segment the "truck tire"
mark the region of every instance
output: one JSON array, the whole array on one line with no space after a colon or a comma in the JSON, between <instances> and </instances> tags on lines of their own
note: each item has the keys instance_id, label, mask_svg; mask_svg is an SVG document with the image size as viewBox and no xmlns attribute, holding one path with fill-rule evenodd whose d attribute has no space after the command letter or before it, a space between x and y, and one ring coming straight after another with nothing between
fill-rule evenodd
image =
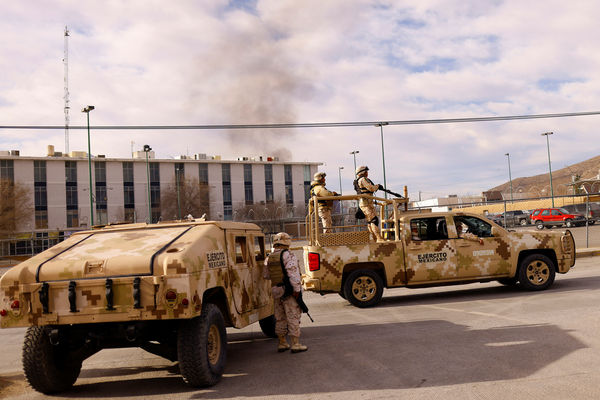
<instances>
[{"instance_id":1,"label":"truck tire","mask_svg":"<svg viewBox=\"0 0 600 400\"><path fill-rule=\"evenodd\" d=\"M177 342L179 368L185 382L192 387L203 387L212 386L219 382L222 376L226 362L226 354L227 340L224 319L218 307L211 303L205 303L200 317L182 322L179 329Z\"/></svg>"},{"instance_id":2,"label":"truck tire","mask_svg":"<svg viewBox=\"0 0 600 400\"><path fill-rule=\"evenodd\" d=\"M544 227L543 221L540 220L535 222L536 226L536 227L538 230L542 230Z\"/></svg>"},{"instance_id":3,"label":"truck tire","mask_svg":"<svg viewBox=\"0 0 600 400\"><path fill-rule=\"evenodd\" d=\"M525 289L535 291L544 290L551 286L555 278L555 266L551 259L544 255L540 254L531 254L523 259L519 268L519 281L521 286Z\"/></svg>"},{"instance_id":4,"label":"truck tire","mask_svg":"<svg viewBox=\"0 0 600 400\"><path fill-rule=\"evenodd\" d=\"M526 226L528 223L526 219L521 219L520 221L520 225L522 226Z\"/></svg>"},{"instance_id":5,"label":"truck tire","mask_svg":"<svg viewBox=\"0 0 600 400\"><path fill-rule=\"evenodd\" d=\"M383 282L378 273L372 270L364 269L366 270L357 270L350 273L344 284L344 290L345 298L353 305L360 308L370 307L379 303L382 297L383 291Z\"/></svg>"},{"instance_id":6,"label":"truck tire","mask_svg":"<svg viewBox=\"0 0 600 400\"><path fill-rule=\"evenodd\" d=\"M273 314L270 316L259 320L259 324L262 331L265 336L272 338L276 338L277 336L275 332L275 328L276 320Z\"/></svg>"},{"instance_id":7,"label":"truck tire","mask_svg":"<svg viewBox=\"0 0 600 400\"><path fill-rule=\"evenodd\" d=\"M31 387L37 391L46 394L51 394L61 392L71 388L77 379L81 371L82 361L74 359L68 350L66 344L53 345L50 341L50 328L44 327L32 326L27 329L24 339L22 357L23 369L27 380Z\"/></svg>"}]
</instances>

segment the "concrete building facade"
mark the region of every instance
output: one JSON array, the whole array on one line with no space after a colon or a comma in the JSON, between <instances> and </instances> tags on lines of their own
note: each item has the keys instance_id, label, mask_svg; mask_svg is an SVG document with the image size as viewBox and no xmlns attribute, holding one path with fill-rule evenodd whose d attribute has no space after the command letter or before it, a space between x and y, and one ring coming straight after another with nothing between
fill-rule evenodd
<instances>
[{"instance_id":1,"label":"concrete building facade","mask_svg":"<svg viewBox=\"0 0 600 400\"><path fill-rule=\"evenodd\" d=\"M230 220L236 218L236 212L245 206L279 203L284 205L281 216L302 215L307 204L312 177L322 163L314 162L283 162L267 157L244 158L236 160L223 160L202 155L177 159L154 159L154 152L135 152L132 158L125 159L100 156L93 157L91 162L93 219L94 225L128 221L133 222L145 222L149 220L149 209L152 221L173 219L172 215L161 215L160 199L166 188L175 186L176 177L198 183L208 189L208 203L207 218L219 220ZM89 185L89 167L86 153L72 152L68 158L59 153L43 157L20 156L16 151L2 151L0 155L0 178L20 184L30 189L31 197L26 200L35 211L31 218L20 222L17 230L21 232L66 231L90 228L91 223Z\"/></svg>"}]
</instances>

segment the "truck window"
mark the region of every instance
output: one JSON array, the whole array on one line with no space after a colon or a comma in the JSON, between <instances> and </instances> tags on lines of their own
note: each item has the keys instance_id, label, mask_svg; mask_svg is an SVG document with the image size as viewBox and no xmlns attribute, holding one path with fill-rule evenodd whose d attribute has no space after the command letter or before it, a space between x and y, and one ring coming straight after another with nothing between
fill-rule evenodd
<instances>
[{"instance_id":1,"label":"truck window","mask_svg":"<svg viewBox=\"0 0 600 400\"><path fill-rule=\"evenodd\" d=\"M428 218L418 218L411 220L410 227L411 225L411 232L412 240L437 240L448 239L446 223L445 217L430 217Z\"/></svg>"},{"instance_id":2,"label":"truck window","mask_svg":"<svg viewBox=\"0 0 600 400\"><path fill-rule=\"evenodd\" d=\"M491 230L491 225L484 221L478 218L470 216L462 216L458 217L454 217L454 220L462 222L464 231L471 233L479 237L492 237Z\"/></svg>"},{"instance_id":3,"label":"truck window","mask_svg":"<svg viewBox=\"0 0 600 400\"><path fill-rule=\"evenodd\" d=\"M255 237L254 240L254 252L256 261L263 261L265 258L265 256L264 237L260 236L261 237Z\"/></svg>"},{"instance_id":4,"label":"truck window","mask_svg":"<svg viewBox=\"0 0 600 400\"><path fill-rule=\"evenodd\" d=\"M236 236L235 239L236 262L237 263L246 263L247 261L247 254L246 237L244 236Z\"/></svg>"}]
</instances>

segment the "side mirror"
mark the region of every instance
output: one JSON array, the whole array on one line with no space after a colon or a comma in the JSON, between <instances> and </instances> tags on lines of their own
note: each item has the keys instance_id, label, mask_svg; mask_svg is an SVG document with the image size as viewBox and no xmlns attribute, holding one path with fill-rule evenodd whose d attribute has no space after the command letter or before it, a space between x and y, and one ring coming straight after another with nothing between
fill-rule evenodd
<instances>
[{"instance_id":1,"label":"side mirror","mask_svg":"<svg viewBox=\"0 0 600 400\"><path fill-rule=\"evenodd\" d=\"M491 231L492 237L496 237L501 236L500 233L499 229L495 226L492 226Z\"/></svg>"}]
</instances>

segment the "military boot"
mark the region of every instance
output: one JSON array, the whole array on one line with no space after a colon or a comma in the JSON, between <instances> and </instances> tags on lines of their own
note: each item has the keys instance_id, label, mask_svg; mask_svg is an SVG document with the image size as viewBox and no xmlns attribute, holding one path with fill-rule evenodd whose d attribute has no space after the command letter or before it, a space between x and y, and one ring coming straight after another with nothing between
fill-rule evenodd
<instances>
[{"instance_id":1,"label":"military boot","mask_svg":"<svg viewBox=\"0 0 600 400\"><path fill-rule=\"evenodd\" d=\"M303 352L308 350L308 347L299 343L299 337L294 336L290 336L291 342L292 342L291 351L293 353Z\"/></svg>"},{"instance_id":2,"label":"military boot","mask_svg":"<svg viewBox=\"0 0 600 400\"><path fill-rule=\"evenodd\" d=\"M283 352L290 349L290 346L286 339L286 336L284 335L278 335L279 341L277 349L278 352Z\"/></svg>"}]
</instances>

